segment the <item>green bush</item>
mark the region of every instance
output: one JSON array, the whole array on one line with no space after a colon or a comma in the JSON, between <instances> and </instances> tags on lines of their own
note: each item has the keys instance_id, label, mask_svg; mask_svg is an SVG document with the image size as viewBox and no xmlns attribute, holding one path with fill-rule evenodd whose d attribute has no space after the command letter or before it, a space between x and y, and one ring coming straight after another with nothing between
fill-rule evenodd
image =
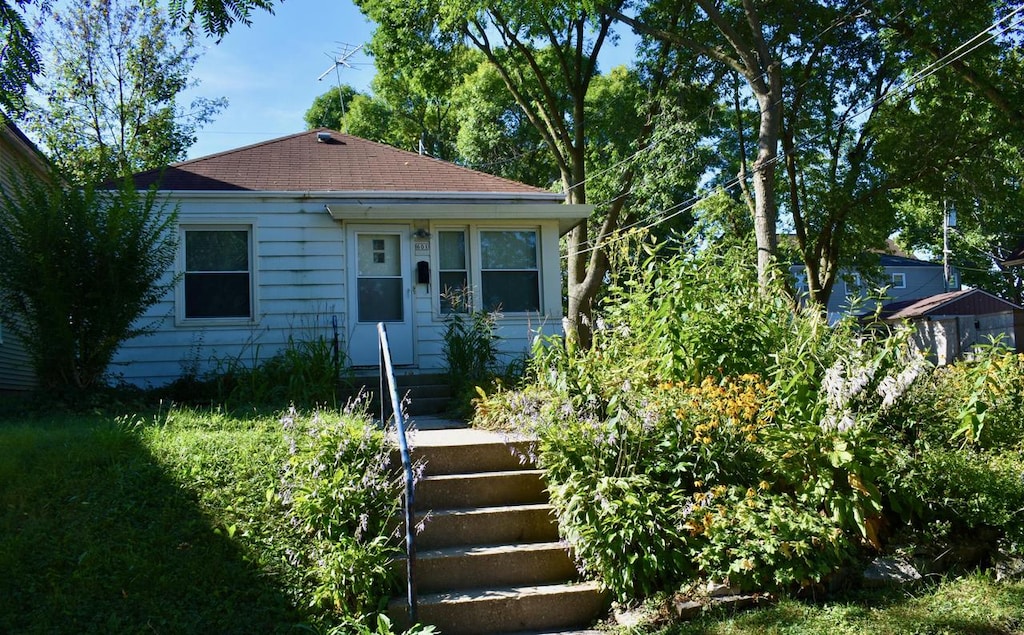
<instances>
[{"instance_id":1,"label":"green bush","mask_svg":"<svg viewBox=\"0 0 1024 635\"><path fill-rule=\"evenodd\" d=\"M129 179L110 191L66 186L62 175L52 172L41 178L26 170L11 174L11 186L0 191L0 303L4 308L0 315L3 327L20 338L28 350L39 387L49 393L73 394L104 385L111 358L125 340L152 332L158 321L138 322L148 308L159 302L176 281L168 273L176 255L176 212L160 204L155 190L139 193Z\"/></svg>"},{"instance_id":2,"label":"green bush","mask_svg":"<svg viewBox=\"0 0 1024 635\"><path fill-rule=\"evenodd\" d=\"M621 266L601 311L591 350L571 351L550 340L534 350L529 389L493 394L479 404L480 423L535 431L539 438L538 462L544 468L561 528L582 566L624 600L672 590L696 578L727 579L742 586L783 588L819 582L853 559L862 547L881 547L887 505L910 505L911 492L883 490L892 464L908 453L883 432L900 410L907 393L929 370L909 346L905 332L892 336L861 331L853 322L829 326L816 310L795 310L780 288L759 292L753 270L737 253L712 247L698 252L663 256L651 248L645 258Z\"/></svg>"},{"instance_id":3,"label":"green bush","mask_svg":"<svg viewBox=\"0 0 1024 635\"><path fill-rule=\"evenodd\" d=\"M215 384L217 396L229 409L251 406L267 406L282 407L290 403L305 407L335 406L339 403L342 392L347 386L345 370L332 345L324 335L304 339L289 336L287 344L281 351L268 360L248 366L239 359L223 360L207 381Z\"/></svg>"},{"instance_id":4,"label":"green bush","mask_svg":"<svg viewBox=\"0 0 1024 635\"><path fill-rule=\"evenodd\" d=\"M313 604L342 618L360 620L383 609L394 588L392 560L401 553L393 520L399 508L403 486L398 473L390 464L391 447L384 432L372 424L368 418L350 415L334 418L321 411L303 418L293 409L281 419L289 450L279 497L293 523L305 536L303 542L288 551L291 564L304 570L311 581Z\"/></svg>"}]
</instances>

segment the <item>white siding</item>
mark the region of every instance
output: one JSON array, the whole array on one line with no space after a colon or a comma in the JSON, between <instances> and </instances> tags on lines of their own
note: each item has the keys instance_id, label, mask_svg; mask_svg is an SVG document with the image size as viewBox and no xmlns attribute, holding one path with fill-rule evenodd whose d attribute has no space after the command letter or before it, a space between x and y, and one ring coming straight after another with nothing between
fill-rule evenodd
<instances>
[{"instance_id":1,"label":"white siding","mask_svg":"<svg viewBox=\"0 0 1024 635\"><path fill-rule=\"evenodd\" d=\"M344 244L342 227L323 210L323 204L287 200L235 201L197 199L181 201L178 221L185 226L193 223L248 224L253 225L254 257L254 302L256 313L251 321L229 324L191 323L181 319L174 300L181 291L180 284L142 319L159 323L155 333L126 342L115 358L110 372L132 383L143 386L159 386L174 380L188 370L204 373L235 361L251 366L255 361L268 359L281 350L290 337L301 339L323 336L329 340L333 337L332 316L339 320L339 333L344 333Z\"/></svg>"},{"instance_id":2,"label":"white siding","mask_svg":"<svg viewBox=\"0 0 1024 635\"><path fill-rule=\"evenodd\" d=\"M158 324L155 334L130 340L120 349L110 371L139 386L161 386L192 370L203 374L235 359L247 365L273 357L291 338L306 339L318 336L333 339L332 318L336 318L343 349L347 329L345 224L330 217L324 210L324 201L252 197L247 203L242 196L232 201L219 197L184 199L179 208L179 223L252 224L253 230L255 316L249 322L229 324L199 324L182 319L174 301L180 284L142 320ZM536 333L561 333L562 308L558 221L545 219L532 222L519 219L513 222L445 220L442 226L529 228L538 230L541 286L541 313L503 317L499 327L500 349L507 361L528 352ZM445 323L434 293L435 285L412 283L414 355L413 369L439 370L445 365L442 351ZM413 248L410 241L410 261L413 268L418 260L428 259L435 282L437 263L431 253L417 253ZM394 223L409 230L435 230L426 220L411 223L407 220ZM374 224L387 225L386 219Z\"/></svg>"}]
</instances>

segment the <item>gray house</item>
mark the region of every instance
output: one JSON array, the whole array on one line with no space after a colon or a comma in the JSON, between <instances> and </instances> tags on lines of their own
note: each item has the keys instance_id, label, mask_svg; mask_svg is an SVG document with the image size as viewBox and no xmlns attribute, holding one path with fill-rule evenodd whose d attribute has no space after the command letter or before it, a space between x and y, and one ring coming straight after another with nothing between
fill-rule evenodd
<instances>
[{"instance_id":1,"label":"gray house","mask_svg":"<svg viewBox=\"0 0 1024 635\"><path fill-rule=\"evenodd\" d=\"M188 373L204 373L229 360L251 365L275 355L292 340L336 339L351 368L377 365L376 322L387 322L394 361L407 374L444 368L443 340L451 290L469 289L474 309L501 311L497 327L500 352L510 357L527 352L535 335L561 333L563 318L559 237L590 214L591 206L566 205L562 195L330 130L320 128L138 174L134 179L139 189L156 185L167 202L178 208L179 255L168 279L178 275L177 285L142 320L157 327L154 334L126 342L116 355L110 370L133 384L160 386Z\"/></svg>"},{"instance_id":2,"label":"gray house","mask_svg":"<svg viewBox=\"0 0 1024 635\"><path fill-rule=\"evenodd\" d=\"M6 189L11 186L9 177L12 171L26 169L36 172L42 178L46 171L46 161L36 146L11 122L4 115L0 114L0 186ZM30 361L22 342L0 325L0 391L17 391L31 389L35 383ZM7 307L0 307L1 312Z\"/></svg>"},{"instance_id":3,"label":"gray house","mask_svg":"<svg viewBox=\"0 0 1024 635\"><path fill-rule=\"evenodd\" d=\"M829 321L833 322L853 311L859 314L874 311L877 303L866 299L871 291L879 287L887 287L886 298L894 302L916 299L947 292L951 289L947 288L942 264L925 261L897 253L884 253L879 255L881 271L880 279L867 279L857 272L843 271L833 289L827 308ZM789 268L796 282L796 291L806 293L807 289L805 270L802 265L794 264ZM953 289L959 289L959 281L954 272Z\"/></svg>"}]
</instances>

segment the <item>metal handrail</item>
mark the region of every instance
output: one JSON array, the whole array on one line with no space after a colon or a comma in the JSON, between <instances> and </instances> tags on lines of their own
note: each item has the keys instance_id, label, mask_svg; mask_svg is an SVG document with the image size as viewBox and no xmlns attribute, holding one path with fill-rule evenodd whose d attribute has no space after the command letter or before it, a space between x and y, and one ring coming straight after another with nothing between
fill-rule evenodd
<instances>
[{"instance_id":1,"label":"metal handrail","mask_svg":"<svg viewBox=\"0 0 1024 635\"><path fill-rule=\"evenodd\" d=\"M405 481L404 516L406 534L405 538L407 555L407 606L410 625L417 624L417 604L415 580L415 554L413 514L414 502L414 484L412 464L406 437L405 425L397 390L385 323L379 322L377 326L380 356L380 403L382 424L387 425L387 400L384 395L389 395L391 408L395 423Z\"/></svg>"}]
</instances>

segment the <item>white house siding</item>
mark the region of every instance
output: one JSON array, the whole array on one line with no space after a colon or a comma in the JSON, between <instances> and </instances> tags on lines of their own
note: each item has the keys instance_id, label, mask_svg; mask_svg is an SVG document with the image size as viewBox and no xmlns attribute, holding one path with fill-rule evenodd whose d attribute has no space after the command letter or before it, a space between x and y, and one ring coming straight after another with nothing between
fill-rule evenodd
<instances>
[{"instance_id":1,"label":"white house siding","mask_svg":"<svg viewBox=\"0 0 1024 635\"><path fill-rule=\"evenodd\" d=\"M34 374L31 367L31 361L23 343L7 329L0 325L0 391L19 391L33 388L35 384ZM11 184L9 177L12 173L27 167L34 170L41 176L44 172L44 165L36 150L23 137L12 124L0 120L0 183L7 189ZM0 114L1 120L5 116Z\"/></svg>"},{"instance_id":2,"label":"white house siding","mask_svg":"<svg viewBox=\"0 0 1024 635\"><path fill-rule=\"evenodd\" d=\"M322 202L280 199L228 199L221 197L183 197L179 209L179 224L253 224L254 319L243 323L235 321L224 324L187 322L180 319L175 302L181 286L174 289L140 321L158 321L159 326L152 335L135 338L121 346L110 371L137 386L157 386L167 384L190 370L203 374L235 361L251 366L256 361L269 359L286 345L290 337L300 340L321 336L333 339L332 317L337 316L340 334L344 333L345 307L344 299L345 287L344 237L341 226L324 212Z\"/></svg>"},{"instance_id":3,"label":"white house siding","mask_svg":"<svg viewBox=\"0 0 1024 635\"><path fill-rule=\"evenodd\" d=\"M192 370L201 375L235 359L247 365L272 357L286 345L290 336L299 340L322 336L330 340L333 336L332 317L336 317L343 351L347 330L345 224L325 213L324 200L256 197L249 201L219 195L183 197L179 210L179 224L253 224L255 261L255 320L244 324L188 324L176 314L175 298L181 288L172 291L142 319L159 322L155 334L130 340L119 351L110 370L126 381L141 386L161 386ZM506 361L527 353L537 332L561 334L562 306L558 220L510 221L446 220L439 227L538 229L542 314L504 316L499 325L499 350ZM443 341L445 322L436 299L435 285L412 283L414 362L410 370L435 371L444 368ZM434 231L436 226L426 221L379 221L375 225ZM410 253L410 266L427 257L436 273L435 245L431 242L431 255Z\"/></svg>"}]
</instances>

